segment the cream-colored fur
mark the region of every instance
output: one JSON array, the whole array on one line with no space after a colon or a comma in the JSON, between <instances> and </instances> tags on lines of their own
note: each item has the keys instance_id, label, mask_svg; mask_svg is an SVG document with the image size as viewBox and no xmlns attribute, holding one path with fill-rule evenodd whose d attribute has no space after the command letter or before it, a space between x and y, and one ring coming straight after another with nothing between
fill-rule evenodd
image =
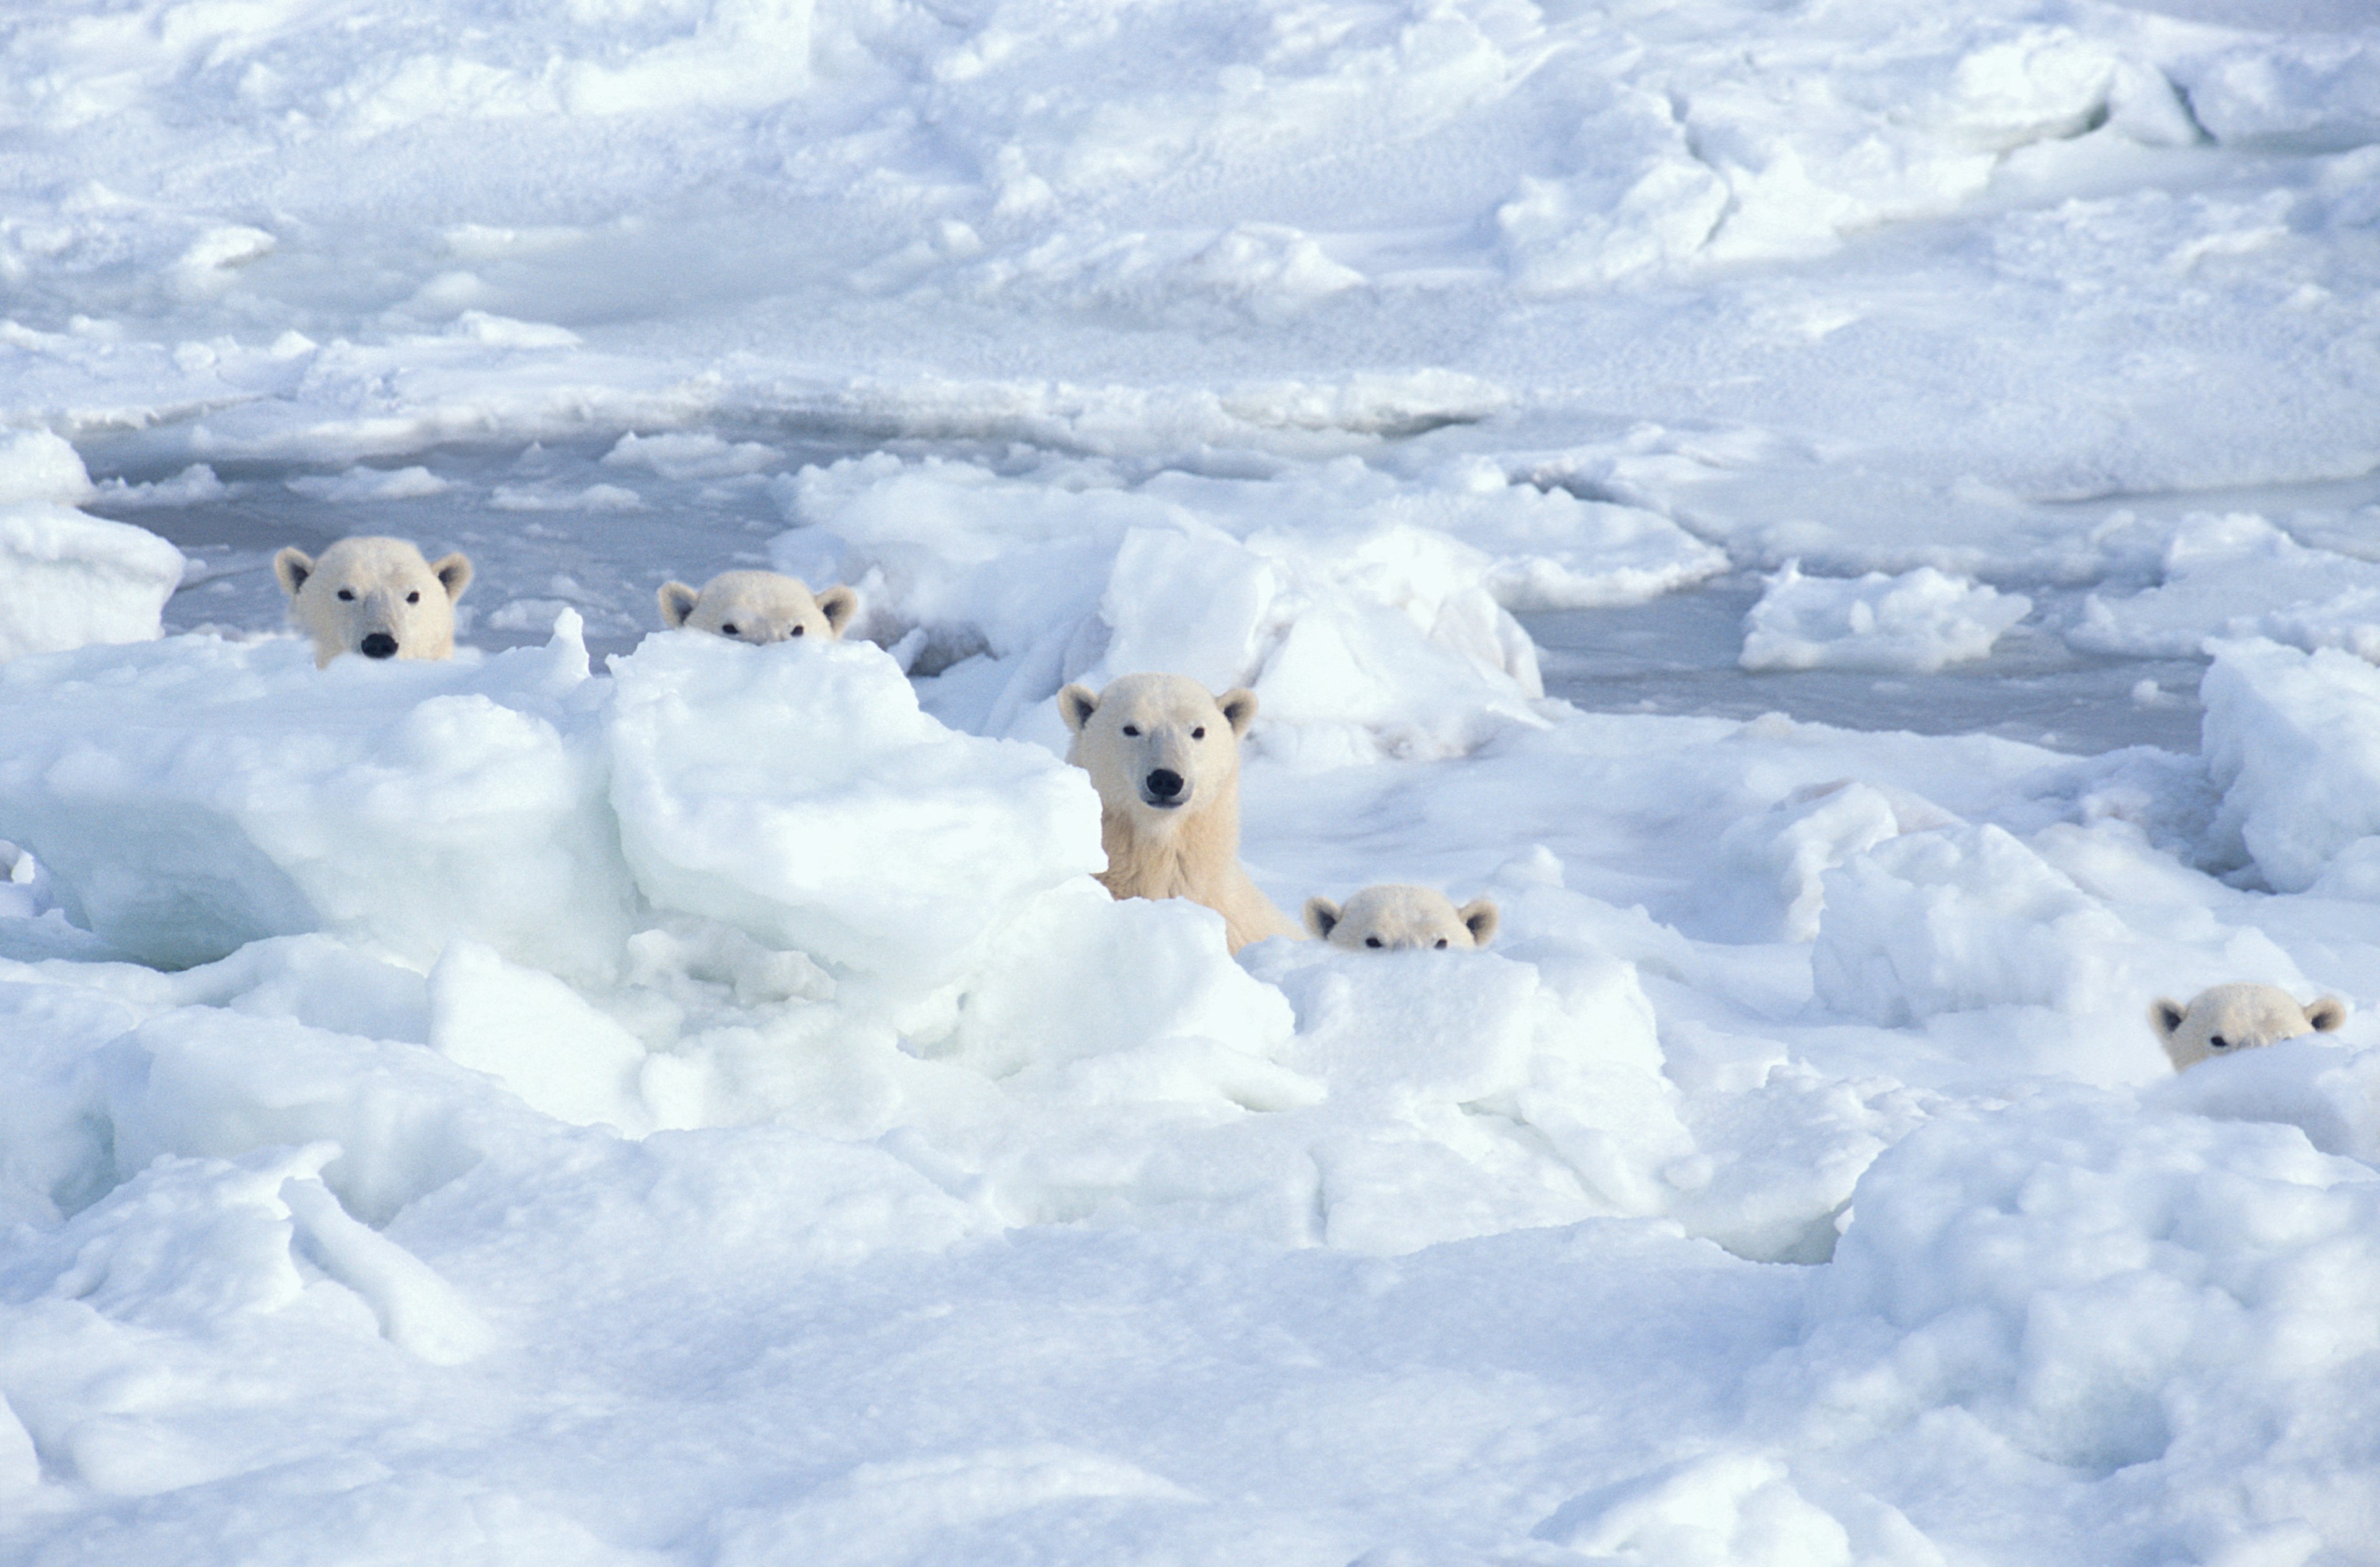
<instances>
[{"instance_id":1,"label":"cream-colored fur","mask_svg":"<svg viewBox=\"0 0 2380 1567\"><path fill-rule=\"evenodd\" d=\"M430 564L410 541L358 535L335 541L316 559L293 547L281 550L274 559L275 575L290 599L289 616L314 642L318 668L342 653L356 652L373 659L447 659L454 651L455 603L472 579L472 564L458 552Z\"/></svg>"},{"instance_id":2,"label":"cream-colored fur","mask_svg":"<svg viewBox=\"0 0 2380 1567\"><path fill-rule=\"evenodd\" d=\"M1500 917L1496 905L1483 897L1458 909L1444 893L1427 887L1384 883L1366 888L1350 897L1342 906L1322 897L1310 898L1303 907L1306 929L1315 936L1341 947L1352 949L1468 949L1487 946L1497 931Z\"/></svg>"},{"instance_id":3,"label":"cream-colored fur","mask_svg":"<svg viewBox=\"0 0 2380 1567\"><path fill-rule=\"evenodd\" d=\"M766 571L735 569L716 575L698 591L682 582L669 581L656 595L664 625L672 628L687 627L759 645L795 638L838 639L852 622L859 603L856 595L849 587L832 587L815 596L799 578Z\"/></svg>"},{"instance_id":4,"label":"cream-colored fur","mask_svg":"<svg viewBox=\"0 0 2380 1567\"><path fill-rule=\"evenodd\" d=\"M2337 1031L2346 1017L2346 1006L2336 998L2326 997L2303 1006L2286 991L2268 985L2228 982L2203 990L2186 1007L2170 1000L2157 999L2148 1011L2152 1026L2178 1073L2216 1055L2228 1055L2308 1033Z\"/></svg>"},{"instance_id":5,"label":"cream-colored fur","mask_svg":"<svg viewBox=\"0 0 2380 1567\"><path fill-rule=\"evenodd\" d=\"M1116 899L1185 897L1223 915L1231 951L1267 937L1302 933L1254 884L1238 859L1239 811L1239 745L1257 711L1257 698L1242 687L1213 697L1196 681L1178 675L1148 674L1121 676L1098 694L1074 684L1058 694L1062 716L1075 737L1067 759L1088 771L1102 802L1102 839L1109 868L1099 878Z\"/></svg>"}]
</instances>

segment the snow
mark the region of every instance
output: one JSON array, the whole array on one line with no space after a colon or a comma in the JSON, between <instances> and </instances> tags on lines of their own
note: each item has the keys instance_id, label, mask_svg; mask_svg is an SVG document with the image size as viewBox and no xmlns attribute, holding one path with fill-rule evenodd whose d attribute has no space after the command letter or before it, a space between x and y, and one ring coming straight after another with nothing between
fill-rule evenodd
<instances>
[{"instance_id":1,"label":"snow","mask_svg":"<svg viewBox=\"0 0 2380 1567\"><path fill-rule=\"evenodd\" d=\"M48 431L12 434L0 443L0 661L97 643L121 643L153 638L162 634L161 611L183 577L184 558L169 542L141 528L88 515L75 506L94 492L83 464L69 443Z\"/></svg>"},{"instance_id":2,"label":"snow","mask_svg":"<svg viewBox=\"0 0 2380 1567\"><path fill-rule=\"evenodd\" d=\"M2380 760L2367 720L2373 699L2380 695L2380 674L2366 662L2325 649L2307 654L2261 639L2215 644L2216 658L2206 676L2206 753L2210 777L2224 794L2215 831L2238 844L2272 887L2302 893L2331 870L2361 862L2356 845L2380 832L2374 811L2373 780Z\"/></svg>"},{"instance_id":3,"label":"snow","mask_svg":"<svg viewBox=\"0 0 2380 1567\"><path fill-rule=\"evenodd\" d=\"M2033 602L2022 594L2008 594L1925 567L1893 577L1877 571L1848 582L1802 576L1796 561L1785 564L1748 614L1741 662L1746 670L1840 668L1934 673L1946 665L1986 658L1998 636L2030 613Z\"/></svg>"},{"instance_id":4,"label":"snow","mask_svg":"<svg viewBox=\"0 0 2380 1567\"><path fill-rule=\"evenodd\" d=\"M2380 1290L2380 28L2361 0L1552 2L620 0L569 5L64 0L0 21L0 1560L35 1561L1808 1563L2378 1562ZM1404 881L1500 905L1490 950L1373 954L1275 939L1232 955L1207 909L1107 897L1087 781L1064 763L1057 690L1154 669L1258 694L1242 767L1244 860L1274 902ZM350 533L395 534L475 562L453 662L311 665L269 562ZM763 649L653 627L657 588L757 566L859 592L848 641ZM2344 1029L2171 1072L2143 1012L2225 979L2346 1000Z\"/></svg>"}]
</instances>

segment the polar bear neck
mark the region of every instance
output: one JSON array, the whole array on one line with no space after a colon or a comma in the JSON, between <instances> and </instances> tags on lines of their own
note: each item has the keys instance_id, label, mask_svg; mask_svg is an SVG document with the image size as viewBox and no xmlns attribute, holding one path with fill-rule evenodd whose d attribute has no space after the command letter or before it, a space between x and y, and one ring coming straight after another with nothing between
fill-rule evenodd
<instances>
[{"instance_id":1,"label":"polar bear neck","mask_svg":"<svg viewBox=\"0 0 2380 1567\"><path fill-rule=\"evenodd\" d=\"M1212 905L1237 870L1238 804L1228 793L1162 832L1149 832L1128 808L1103 808L1101 819L1102 845L1108 859L1108 869L1099 877L1115 897L1185 897Z\"/></svg>"}]
</instances>

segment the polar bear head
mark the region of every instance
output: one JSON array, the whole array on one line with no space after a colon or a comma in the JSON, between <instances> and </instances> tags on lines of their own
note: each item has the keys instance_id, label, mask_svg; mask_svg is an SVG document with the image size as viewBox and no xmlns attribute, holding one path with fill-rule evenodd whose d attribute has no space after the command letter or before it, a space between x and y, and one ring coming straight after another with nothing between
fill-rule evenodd
<instances>
[{"instance_id":1,"label":"polar bear head","mask_svg":"<svg viewBox=\"0 0 2380 1567\"><path fill-rule=\"evenodd\" d=\"M765 644L797 638L827 640L838 639L852 623L859 601L849 587L832 587L814 597L805 583L792 577L760 570L732 570L715 575L699 591L674 580L659 589L658 601L664 626L672 628L687 627L756 644Z\"/></svg>"},{"instance_id":2,"label":"polar bear head","mask_svg":"<svg viewBox=\"0 0 2380 1567\"><path fill-rule=\"evenodd\" d=\"M1142 835L1165 836L1184 820L1227 807L1236 820L1239 744L1257 713L1257 698L1245 687L1212 696L1199 682L1178 674L1139 674L1119 677L1097 694L1079 685L1069 685L1059 695L1060 712L1074 736L1067 759L1087 771L1107 812L1123 814Z\"/></svg>"},{"instance_id":3,"label":"polar bear head","mask_svg":"<svg viewBox=\"0 0 2380 1567\"><path fill-rule=\"evenodd\" d=\"M1338 946L1352 949L1465 949L1487 946L1498 929L1500 914L1494 903L1480 898L1458 909L1446 895L1431 888L1387 883L1367 888L1351 896L1342 907L1323 897L1309 898L1305 906L1305 922L1313 935Z\"/></svg>"},{"instance_id":4,"label":"polar bear head","mask_svg":"<svg viewBox=\"0 0 2380 1567\"><path fill-rule=\"evenodd\" d=\"M318 668L346 651L373 659L444 659L453 655L454 604L470 582L474 568L459 552L429 564L412 542L393 538L358 536L337 541L316 560L295 547L280 550L274 560L274 572L289 599L289 618L314 641Z\"/></svg>"},{"instance_id":5,"label":"polar bear head","mask_svg":"<svg viewBox=\"0 0 2380 1567\"><path fill-rule=\"evenodd\" d=\"M2177 1072L2202 1061L2312 1033L2336 1031L2345 1020L2345 1004L2328 996L2303 1006L2287 992L2269 985L2228 982L2203 990L2186 1006L2163 998L2152 1003L2149 1014L2151 1023Z\"/></svg>"}]
</instances>

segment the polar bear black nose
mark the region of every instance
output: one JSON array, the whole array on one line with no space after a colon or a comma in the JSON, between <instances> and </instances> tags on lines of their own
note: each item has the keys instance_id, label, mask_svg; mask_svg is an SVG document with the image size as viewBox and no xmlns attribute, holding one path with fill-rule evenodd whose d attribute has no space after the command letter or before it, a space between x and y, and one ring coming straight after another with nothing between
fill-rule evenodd
<instances>
[{"instance_id":1,"label":"polar bear black nose","mask_svg":"<svg viewBox=\"0 0 2380 1567\"><path fill-rule=\"evenodd\" d=\"M1158 799L1171 799L1179 795L1184 786L1184 780L1180 774L1170 770L1157 769L1147 775L1146 787L1149 795Z\"/></svg>"},{"instance_id":2,"label":"polar bear black nose","mask_svg":"<svg viewBox=\"0 0 2380 1567\"><path fill-rule=\"evenodd\" d=\"M384 632L375 632L365 636L358 649L366 656L376 660L391 658L397 651L398 644L394 637Z\"/></svg>"}]
</instances>

